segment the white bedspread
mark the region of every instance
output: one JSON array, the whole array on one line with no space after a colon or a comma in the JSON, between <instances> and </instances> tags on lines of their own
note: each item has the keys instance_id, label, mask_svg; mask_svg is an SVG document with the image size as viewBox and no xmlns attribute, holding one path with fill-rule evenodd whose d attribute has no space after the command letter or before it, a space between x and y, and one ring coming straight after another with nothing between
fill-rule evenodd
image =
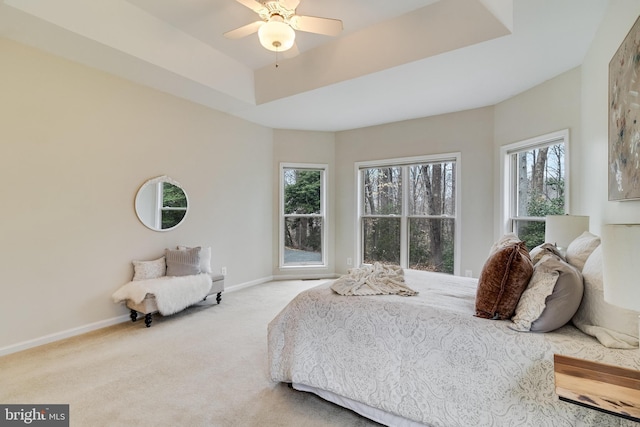
<instances>
[{"instance_id":1,"label":"white bedspread","mask_svg":"<svg viewBox=\"0 0 640 427\"><path fill-rule=\"evenodd\" d=\"M136 303L141 303L147 294L154 294L159 312L163 315L168 315L176 313L202 300L208 293L212 285L210 274L203 273L203 274L184 276L166 276L154 279L134 281L128 282L117 290L112 296L115 303L130 300Z\"/></svg>"},{"instance_id":2,"label":"white bedspread","mask_svg":"<svg viewBox=\"0 0 640 427\"><path fill-rule=\"evenodd\" d=\"M445 275L406 270L405 282L420 294L409 299L397 295L353 297L336 295L328 283L301 293L268 325L269 364L271 377L274 381L297 383L319 388L432 427L479 426L524 426L555 427L636 425L631 422L592 410L560 401L554 391L553 354L557 353L636 369L640 369L637 351L608 349L572 326L566 326L555 332L545 334L517 332L508 327L510 322L474 318L476 280Z\"/></svg>"}]
</instances>

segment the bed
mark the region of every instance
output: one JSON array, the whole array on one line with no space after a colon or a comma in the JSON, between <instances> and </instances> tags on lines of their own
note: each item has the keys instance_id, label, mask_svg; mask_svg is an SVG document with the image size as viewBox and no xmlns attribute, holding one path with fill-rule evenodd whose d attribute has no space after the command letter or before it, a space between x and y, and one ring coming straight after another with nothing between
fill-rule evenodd
<instances>
[{"instance_id":1,"label":"bed","mask_svg":"<svg viewBox=\"0 0 640 427\"><path fill-rule=\"evenodd\" d=\"M610 349L570 324L548 333L517 332L510 320L490 320L474 316L478 280L435 273L405 270L405 283L420 294L409 297L394 295L359 296L340 296L327 283L301 293L269 323L268 330L268 350L270 374L273 381L290 383L298 390L311 392L385 425L446 427L463 426L632 426L633 422L559 400L554 390L553 357L556 353L640 370L640 359L636 350Z\"/></svg>"}]
</instances>

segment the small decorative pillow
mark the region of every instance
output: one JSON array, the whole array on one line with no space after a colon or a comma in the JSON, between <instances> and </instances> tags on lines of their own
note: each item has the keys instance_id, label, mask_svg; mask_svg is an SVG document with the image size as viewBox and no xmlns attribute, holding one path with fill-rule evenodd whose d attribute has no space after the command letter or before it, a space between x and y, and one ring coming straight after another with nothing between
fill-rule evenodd
<instances>
[{"instance_id":1,"label":"small decorative pillow","mask_svg":"<svg viewBox=\"0 0 640 427\"><path fill-rule=\"evenodd\" d=\"M202 273L212 274L211 261L211 247L205 247L201 248L200 255L200 269ZM180 245L176 248L179 250L187 250L192 248Z\"/></svg>"},{"instance_id":2,"label":"small decorative pillow","mask_svg":"<svg viewBox=\"0 0 640 427\"><path fill-rule=\"evenodd\" d=\"M587 231L585 231L570 243L566 252L566 258L567 262L575 267L581 272L585 263L589 256L600 244L600 238Z\"/></svg>"},{"instance_id":3,"label":"small decorative pillow","mask_svg":"<svg viewBox=\"0 0 640 427\"><path fill-rule=\"evenodd\" d=\"M166 264L165 257L163 256L160 258L155 260L149 261L133 261L134 271L133 281L152 279L161 277L165 276L166 272Z\"/></svg>"},{"instance_id":4,"label":"small decorative pillow","mask_svg":"<svg viewBox=\"0 0 640 427\"><path fill-rule=\"evenodd\" d=\"M531 260L534 265L543 258L542 257L548 254L552 254L564 261L566 259L562 255L560 251L555 244L549 243L544 243L530 250L530 254Z\"/></svg>"},{"instance_id":5,"label":"small decorative pillow","mask_svg":"<svg viewBox=\"0 0 640 427\"><path fill-rule=\"evenodd\" d=\"M489 257L482 269L478 283L475 306L477 317L492 319L509 319L513 314L520 298L530 280L533 273L533 266L528 252L524 242L515 243L498 250Z\"/></svg>"},{"instance_id":6,"label":"small decorative pillow","mask_svg":"<svg viewBox=\"0 0 640 427\"><path fill-rule=\"evenodd\" d=\"M569 322L580 306L583 295L583 281L582 276L578 270L553 254L546 254L534 267L534 274L517 307L515 316L513 317L514 329L522 331L543 332L550 332L563 326ZM553 284L549 289L551 277L555 277Z\"/></svg>"},{"instance_id":7,"label":"small decorative pillow","mask_svg":"<svg viewBox=\"0 0 640 427\"><path fill-rule=\"evenodd\" d=\"M166 249L165 254L167 267L166 276L183 276L200 274L200 254L201 248L199 247L183 250L172 250Z\"/></svg>"}]
</instances>

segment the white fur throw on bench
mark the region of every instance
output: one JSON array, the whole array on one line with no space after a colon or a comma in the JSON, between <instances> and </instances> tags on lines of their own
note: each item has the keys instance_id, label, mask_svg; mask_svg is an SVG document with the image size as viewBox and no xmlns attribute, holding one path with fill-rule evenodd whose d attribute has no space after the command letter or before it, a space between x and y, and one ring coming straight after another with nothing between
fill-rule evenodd
<instances>
[{"instance_id":1,"label":"white fur throw on bench","mask_svg":"<svg viewBox=\"0 0 640 427\"><path fill-rule=\"evenodd\" d=\"M112 296L113 300L117 303L123 301L130 300L137 304L143 301L147 294L155 294L158 311L164 316L176 313L204 299L207 295L212 285L212 280L210 274L202 273L203 274L184 276L165 276L151 279L131 281L119 288Z\"/></svg>"}]
</instances>

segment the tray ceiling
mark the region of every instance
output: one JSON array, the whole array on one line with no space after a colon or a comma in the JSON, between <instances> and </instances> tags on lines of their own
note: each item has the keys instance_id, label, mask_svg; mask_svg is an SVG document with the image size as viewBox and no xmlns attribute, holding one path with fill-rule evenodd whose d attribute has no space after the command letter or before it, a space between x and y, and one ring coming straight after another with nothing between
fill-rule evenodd
<instances>
[{"instance_id":1,"label":"tray ceiling","mask_svg":"<svg viewBox=\"0 0 640 427\"><path fill-rule=\"evenodd\" d=\"M261 47L255 35L238 40L226 40L221 34L257 19L255 13L233 0L58 0L54 2L38 0L3 0L0 4L0 35L221 111L273 128L337 131L493 105L581 64L606 10L608 0L413 0L393 1L367 0L302 0L297 11L301 14L342 19L345 31L337 38L297 31L296 42L300 55L293 57L280 55L275 68L276 55Z\"/></svg>"}]
</instances>

